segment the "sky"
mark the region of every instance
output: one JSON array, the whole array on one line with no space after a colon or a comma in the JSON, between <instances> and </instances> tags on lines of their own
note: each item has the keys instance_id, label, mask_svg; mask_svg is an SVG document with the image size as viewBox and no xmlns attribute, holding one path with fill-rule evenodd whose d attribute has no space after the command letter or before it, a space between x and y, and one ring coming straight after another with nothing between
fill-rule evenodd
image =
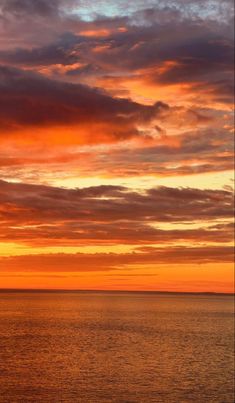
<instances>
[{"instance_id":1,"label":"sky","mask_svg":"<svg viewBox=\"0 0 235 403\"><path fill-rule=\"evenodd\" d=\"M0 0L0 288L9 288L131 290L205 292L233 292L233 126L233 1L227 0L99 0Z\"/></svg>"}]
</instances>

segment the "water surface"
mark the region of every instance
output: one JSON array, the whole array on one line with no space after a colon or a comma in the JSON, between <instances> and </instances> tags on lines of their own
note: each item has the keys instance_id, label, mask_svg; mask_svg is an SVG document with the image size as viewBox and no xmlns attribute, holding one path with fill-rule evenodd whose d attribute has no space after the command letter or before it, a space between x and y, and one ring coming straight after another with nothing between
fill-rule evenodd
<instances>
[{"instance_id":1,"label":"water surface","mask_svg":"<svg viewBox=\"0 0 235 403\"><path fill-rule=\"evenodd\" d=\"M70 402L85 403L113 402L118 403L141 403L162 402L171 403L198 402L233 403L233 298L229 296L221 296L138 293L114 293L80 292L68 293L12 292L0 294L0 402L9 403L41 402L46 403Z\"/></svg>"}]
</instances>

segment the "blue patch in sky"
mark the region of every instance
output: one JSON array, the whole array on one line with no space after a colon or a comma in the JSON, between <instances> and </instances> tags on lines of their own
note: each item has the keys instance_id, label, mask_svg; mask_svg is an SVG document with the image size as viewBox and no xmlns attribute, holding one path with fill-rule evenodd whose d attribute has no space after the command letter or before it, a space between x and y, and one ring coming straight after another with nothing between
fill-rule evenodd
<instances>
[{"instance_id":1,"label":"blue patch in sky","mask_svg":"<svg viewBox=\"0 0 235 403\"><path fill-rule=\"evenodd\" d=\"M80 18L86 21L90 21L94 20L95 16L100 15L107 17L112 18L116 17L129 16L135 12L149 7L154 7L156 4L156 0L134 1L129 2L125 0L119 0L114 1L106 0L101 0L99 1L81 1L79 7L73 8L73 13L80 16Z\"/></svg>"},{"instance_id":2,"label":"blue patch in sky","mask_svg":"<svg viewBox=\"0 0 235 403\"><path fill-rule=\"evenodd\" d=\"M80 0L78 6L72 9L72 14L79 16L83 20L89 22L97 18L97 16L102 16L108 18L130 16L137 11L154 8L159 10L174 11L179 10L186 18L187 16L205 19L210 18L215 19L222 18L222 16L227 14L229 4L217 2L219 0L204 0L204 2L197 0L189 0L185 2L181 0L176 1L172 0L167 0L163 1L157 0L113 0ZM71 13L70 9L68 13Z\"/></svg>"}]
</instances>

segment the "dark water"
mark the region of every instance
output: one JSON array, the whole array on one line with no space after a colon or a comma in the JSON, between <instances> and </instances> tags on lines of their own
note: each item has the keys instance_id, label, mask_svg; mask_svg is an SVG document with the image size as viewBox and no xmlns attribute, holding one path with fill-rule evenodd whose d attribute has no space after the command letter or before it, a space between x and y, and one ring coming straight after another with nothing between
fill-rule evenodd
<instances>
[{"instance_id":1,"label":"dark water","mask_svg":"<svg viewBox=\"0 0 235 403\"><path fill-rule=\"evenodd\" d=\"M165 295L133 293L0 293L0 402L8 403L41 402L45 403L70 402L95 403L101 402L140 403L163 402L171 403L200 402L233 402L233 298L226 296Z\"/></svg>"}]
</instances>

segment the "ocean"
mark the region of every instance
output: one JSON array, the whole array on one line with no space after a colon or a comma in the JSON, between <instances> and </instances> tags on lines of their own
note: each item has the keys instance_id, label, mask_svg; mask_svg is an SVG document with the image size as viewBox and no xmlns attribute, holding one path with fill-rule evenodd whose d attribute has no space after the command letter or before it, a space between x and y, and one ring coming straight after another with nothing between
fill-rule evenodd
<instances>
[{"instance_id":1,"label":"ocean","mask_svg":"<svg viewBox=\"0 0 235 403\"><path fill-rule=\"evenodd\" d=\"M109 292L0 292L0 402L7 403L41 402L46 403L87 403L149 403L153 402L180 403L188 402L207 403L232 403L234 399L233 374L234 370L233 351L233 296L210 295Z\"/></svg>"}]
</instances>

